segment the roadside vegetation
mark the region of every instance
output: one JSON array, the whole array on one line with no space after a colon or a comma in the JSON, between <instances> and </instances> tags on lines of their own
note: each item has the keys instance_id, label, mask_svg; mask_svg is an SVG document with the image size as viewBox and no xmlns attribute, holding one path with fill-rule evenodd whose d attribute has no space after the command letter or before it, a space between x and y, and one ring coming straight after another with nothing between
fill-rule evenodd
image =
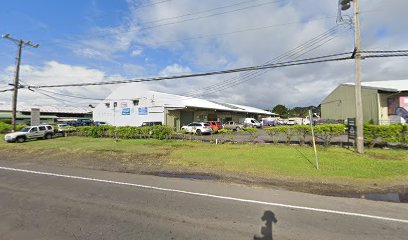
<instances>
[{"instance_id":1,"label":"roadside vegetation","mask_svg":"<svg viewBox=\"0 0 408 240\"><path fill-rule=\"evenodd\" d=\"M103 159L113 165L121 165L120 171L128 171L127 167L143 166L145 173L153 172L174 171L185 173L204 173L216 176L226 176L247 179L259 178L265 180L283 180L301 182L350 185L354 189L363 190L374 186L378 187L403 186L408 182L408 157L406 150L392 149L368 149L364 155L355 154L351 149L339 147L326 147L320 146L318 150L319 164L319 170L315 169L315 163L312 148L308 146L292 145L220 144L216 145L205 142L178 140L137 139L126 139L116 140L112 138L94 138L73 136L57 138L50 141L31 141L21 144L12 144L0 141L0 155L13 159L14 156L30 157L34 159L42 153L43 157L48 156L51 162L55 159L64 159L75 162L79 159Z\"/></svg>"}]
</instances>

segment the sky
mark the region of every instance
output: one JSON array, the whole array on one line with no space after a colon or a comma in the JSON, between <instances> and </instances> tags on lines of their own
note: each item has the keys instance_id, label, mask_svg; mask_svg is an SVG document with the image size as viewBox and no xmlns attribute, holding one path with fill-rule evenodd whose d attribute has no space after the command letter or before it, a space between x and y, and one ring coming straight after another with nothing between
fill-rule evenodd
<instances>
[{"instance_id":1,"label":"sky","mask_svg":"<svg viewBox=\"0 0 408 240\"><path fill-rule=\"evenodd\" d=\"M11 37L40 44L39 48L23 47L20 77L22 85L43 85L94 82L199 73L251 66L278 61L287 61L353 51L354 47L354 28L346 19L354 13L350 10L342 12L345 22L337 23L338 0L166 0L22 0L18 1L2 0L0 11L0 34L9 33ZM282 104L288 107L317 105L340 84L354 81L354 61L347 61L316 64L194 78L177 79L147 83L133 83L128 87L146 89L268 109L278 104ZM362 50L393 50L408 49L408 33L406 29L408 1L400 0L360 0L361 42ZM19 90L19 102L29 104L67 106L87 106L107 97L118 85L48 88L34 92L27 89ZM362 81L369 81L408 79L407 72L408 57L392 58L364 59L362 67ZM11 88L6 84L13 83L17 45L9 40L0 38L0 90ZM0 93L0 103L10 103L11 92Z\"/></svg>"}]
</instances>

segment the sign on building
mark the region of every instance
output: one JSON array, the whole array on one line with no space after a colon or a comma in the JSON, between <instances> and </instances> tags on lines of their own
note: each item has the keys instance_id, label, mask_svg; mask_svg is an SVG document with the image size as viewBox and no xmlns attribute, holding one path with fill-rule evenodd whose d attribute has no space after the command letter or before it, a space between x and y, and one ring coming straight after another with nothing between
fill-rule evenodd
<instances>
[{"instance_id":1,"label":"sign on building","mask_svg":"<svg viewBox=\"0 0 408 240\"><path fill-rule=\"evenodd\" d=\"M40 123L40 109L38 108L31 108L31 126L35 125L39 125Z\"/></svg>"},{"instance_id":2,"label":"sign on building","mask_svg":"<svg viewBox=\"0 0 408 240\"><path fill-rule=\"evenodd\" d=\"M138 110L138 115L148 115L148 108L146 107L139 107Z\"/></svg>"},{"instance_id":3,"label":"sign on building","mask_svg":"<svg viewBox=\"0 0 408 240\"><path fill-rule=\"evenodd\" d=\"M122 115L130 115L130 111L131 113L130 108L123 108L122 111Z\"/></svg>"}]
</instances>

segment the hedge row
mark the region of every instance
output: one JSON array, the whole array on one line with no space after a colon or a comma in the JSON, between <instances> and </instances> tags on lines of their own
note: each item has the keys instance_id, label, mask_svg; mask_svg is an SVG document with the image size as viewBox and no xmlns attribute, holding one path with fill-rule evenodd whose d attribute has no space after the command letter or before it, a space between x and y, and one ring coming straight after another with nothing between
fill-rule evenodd
<instances>
[{"instance_id":1,"label":"hedge row","mask_svg":"<svg viewBox=\"0 0 408 240\"><path fill-rule=\"evenodd\" d=\"M12 128L12 126L13 125L9 124L3 122L0 122L0 133L7 133L11 132ZM26 126L21 125L17 125L16 128L17 131L20 130Z\"/></svg>"},{"instance_id":2,"label":"hedge row","mask_svg":"<svg viewBox=\"0 0 408 240\"><path fill-rule=\"evenodd\" d=\"M402 144L408 144L408 125L396 124L386 125L382 125L364 124L364 138L369 147L373 147L377 144L397 143Z\"/></svg>"},{"instance_id":3,"label":"hedge row","mask_svg":"<svg viewBox=\"0 0 408 240\"><path fill-rule=\"evenodd\" d=\"M161 126L139 127L132 127L128 126L124 127L106 126L87 126L83 127L76 127L73 133L79 136L93 137L96 138L109 137L113 137L125 139L130 139L153 138L162 140L163 139L168 139L172 137L173 131L172 129L166 126Z\"/></svg>"},{"instance_id":4,"label":"hedge row","mask_svg":"<svg viewBox=\"0 0 408 240\"><path fill-rule=\"evenodd\" d=\"M277 143L282 135L284 135L286 143L290 143L293 137L297 137L298 141L302 146L305 142L306 138L311 135L311 130L310 126L306 125L295 125L293 126L282 126L267 128L265 130L272 138L275 143ZM344 134L346 129L344 124L326 124L322 125L318 125L314 127L314 132L317 137L323 140L325 145L327 146L331 144L333 138L340 136Z\"/></svg>"}]
</instances>

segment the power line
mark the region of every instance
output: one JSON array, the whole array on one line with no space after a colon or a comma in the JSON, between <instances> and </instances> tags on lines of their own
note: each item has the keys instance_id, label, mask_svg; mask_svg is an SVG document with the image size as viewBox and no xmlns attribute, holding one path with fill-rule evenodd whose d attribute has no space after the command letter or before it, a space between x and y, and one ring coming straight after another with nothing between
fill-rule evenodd
<instances>
[{"instance_id":1,"label":"power line","mask_svg":"<svg viewBox=\"0 0 408 240\"><path fill-rule=\"evenodd\" d=\"M42 89L43 92L46 92L57 95L64 96L72 98L74 98L88 100L103 100L105 99L93 98L86 97L74 95L64 94L57 92L55 92L47 90Z\"/></svg>"},{"instance_id":2,"label":"power line","mask_svg":"<svg viewBox=\"0 0 408 240\"><path fill-rule=\"evenodd\" d=\"M133 8L133 10L137 10L143 8L152 6L160 4L171 1L172 0L164 0L162 1L155 2L148 4L139 6L135 8Z\"/></svg>"},{"instance_id":3,"label":"power line","mask_svg":"<svg viewBox=\"0 0 408 240\"><path fill-rule=\"evenodd\" d=\"M160 22L168 20L176 19L181 18L188 16L198 15L204 13L211 12L213 11L236 6L248 3L251 3L248 1L243 1L241 2L240 2L228 5L215 8L209 9L203 11L188 13L185 14L172 17L162 18L157 20L153 20L140 23L143 24L147 24L151 23ZM253 0L253 2L257 1L259 0Z\"/></svg>"},{"instance_id":4,"label":"power line","mask_svg":"<svg viewBox=\"0 0 408 240\"><path fill-rule=\"evenodd\" d=\"M281 2L286 0L277 0L269 2L264 2L262 3L249 6L235 9L227 11L211 14L204 16L195 17L172 22L148 26L133 30L121 31L119 34L127 33L137 31L143 31L152 29L164 26L172 25L186 22L191 21L207 18L221 15L240 11L252 8L268 5ZM108 32L99 35L102 36L113 35L117 35L118 33L116 32Z\"/></svg>"},{"instance_id":5,"label":"power line","mask_svg":"<svg viewBox=\"0 0 408 240\"><path fill-rule=\"evenodd\" d=\"M290 22L278 24L264 26L252 28L248 28L229 32L219 33L204 35L199 35L194 37L186 38L178 40L171 40L167 41L155 42L155 44L160 44L176 42L181 42L194 40L207 38L214 37L222 37L228 35L242 33L246 33L246 32L263 30L265 29L277 27L281 27L298 23L302 23L302 21L293 21L295 22ZM331 16L333 17L328 17L312 19L312 21L318 20L322 20L332 18L336 18L335 17Z\"/></svg>"},{"instance_id":6,"label":"power line","mask_svg":"<svg viewBox=\"0 0 408 240\"><path fill-rule=\"evenodd\" d=\"M15 89L13 88L11 89L6 89L0 90L0 92L4 92L13 91Z\"/></svg>"},{"instance_id":7,"label":"power line","mask_svg":"<svg viewBox=\"0 0 408 240\"><path fill-rule=\"evenodd\" d=\"M80 104L82 103L78 102L69 101L65 99L60 98L47 94L43 92L45 90L40 90L38 89L34 90L32 89L28 89L31 91L36 93L47 97L54 100L55 101L60 102L66 105L73 106L71 107L76 107L75 105L71 105L74 104ZM95 104L93 103L85 103L88 104ZM71 104L69 104L70 102Z\"/></svg>"},{"instance_id":8,"label":"power line","mask_svg":"<svg viewBox=\"0 0 408 240\"><path fill-rule=\"evenodd\" d=\"M231 87L236 86L254 79L254 78L258 77L263 74L267 71L271 69L263 69L255 72L255 75L248 77L250 78L245 79L245 78L241 80L239 79L233 83L226 86L222 88L215 89L209 92L205 92L200 94L195 94L192 96L200 96L217 92L224 90ZM302 56L315 49L330 41L334 39L335 38L332 38L314 48L307 51L299 55L298 57Z\"/></svg>"},{"instance_id":9,"label":"power line","mask_svg":"<svg viewBox=\"0 0 408 240\"><path fill-rule=\"evenodd\" d=\"M280 55L271 60L266 62L265 64L272 63L285 59L296 56L295 60L313 49L306 51L308 48L323 41L327 38L332 34L336 33L337 29L340 25L337 25L323 33L315 37L295 48ZM213 88L215 87L220 88L220 86L225 86L223 89L227 88L231 86L235 86L241 83L246 82L266 72L268 69L256 72L247 72L243 74L244 76L240 75L225 81L220 84L219 83L208 86L194 91L183 93L181 95L187 94L193 96L200 96L205 94L203 93L199 94L199 92L207 89L211 89L211 93L215 92ZM246 81L245 79L241 80L242 76L244 78L252 77ZM301 54L303 50L306 53ZM216 90L219 91L221 90Z\"/></svg>"},{"instance_id":10,"label":"power line","mask_svg":"<svg viewBox=\"0 0 408 240\"><path fill-rule=\"evenodd\" d=\"M33 89L46 88L69 87L85 86L106 85L110 85L126 83L145 82L161 81L165 80L187 78L207 76L239 72L251 71L263 69L302 65L314 63L326 62L346 60L352 59L349 56L345 57L331 58L329 57L334 55L325 56L310 58L294 61L283 62L272 64L261 65L249 67L238 68L211 72L191 74L170 76L165 76L149 78L145 78L122 80L113 81L97 82L86 83L66 84L45 85L31 86L26 86ZM353 52L347 52L349 53L336 54L337 56L350 54Z\"/></svg>"}]
</instances>

